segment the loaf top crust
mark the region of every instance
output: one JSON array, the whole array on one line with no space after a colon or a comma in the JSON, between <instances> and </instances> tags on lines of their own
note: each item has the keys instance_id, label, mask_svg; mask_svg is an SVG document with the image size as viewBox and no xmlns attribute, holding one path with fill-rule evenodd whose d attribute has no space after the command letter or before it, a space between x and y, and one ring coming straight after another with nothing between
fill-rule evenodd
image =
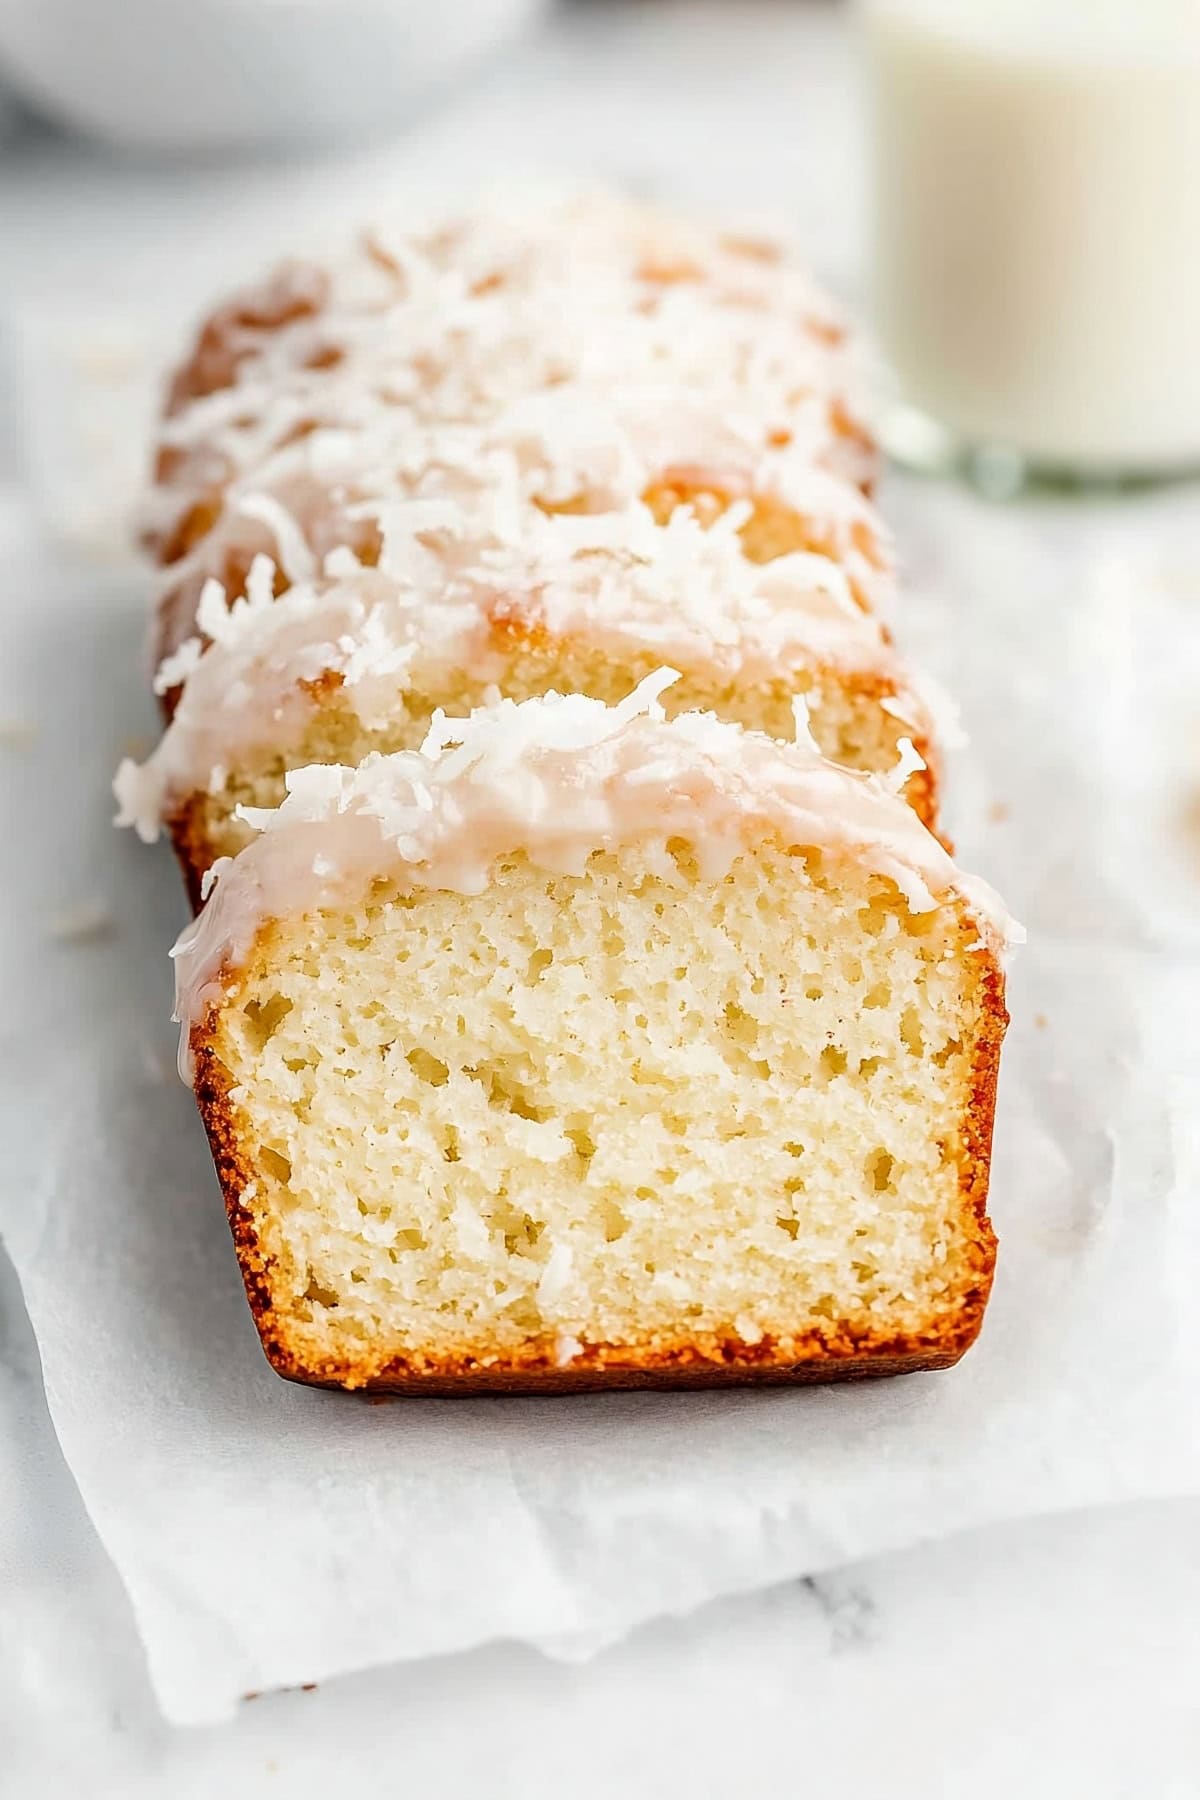
<instances>
[{"instance_id":1,"label":"loaf top crust","mask_svg":"<svg viewBox=\"0 0 1200 1800\"><path fill-rule=\"evenodd\" d=\"M351 548L363 561L375 561L388 528L396 539L419 502L429 529L460 534L466 548L492 539L492 556L502 562L537 535L537 517L562 519L560 539L607 548L630 545L648 568L664 570L663 544L655 545L648 528L690 507L707 523L730 519L747 560L763 563L804 552L813 558L809 582L885 617L891 610L894 584L888 536L874 508L857 487L821 466L807 446L770 439L762 413L744 412L735 392L709 405L671 383L655 368L613 392L577 378L499 403L487 419L424 424L408 406L391 405L364 419L351 405L340 419L332 408L205 495L177 524L165 550L157 635L159 656L172 655L192 631L203 581L218 578L232 593L256 554L270 554L287 585L319 576L331 551ZM665 543L667 562L683 545L678 537Z\"/></svg>"},{"instance_id":2,"label":"loaf top crust","mask_svg":"<svg viewBox=\"0 0 1200 1800\"><path fill-rule=\"evenodd\" d=\"M655 377L676 390L773 422L794 441L869 480L874 448L857 418L862 356L843 319L786 241L776 236L726 232L600 191L550 193L507 190L458 215L385 219L331 249L325 260L287 263L264 283L236 294L208 319L169 396L161 501L169 515L172 494L221 469L227 478L282 442L303 420L362 422L397 404L440 420L486 416L511 397L577 380L613 392Z\"/></svg>"}]
</instances>

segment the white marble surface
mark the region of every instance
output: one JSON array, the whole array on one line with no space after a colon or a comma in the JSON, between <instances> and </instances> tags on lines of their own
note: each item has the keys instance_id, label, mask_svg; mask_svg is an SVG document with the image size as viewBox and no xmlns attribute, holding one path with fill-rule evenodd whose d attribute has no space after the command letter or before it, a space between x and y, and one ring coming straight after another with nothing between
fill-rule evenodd
<instances>
[{"instance_id":1,"label":"white marble surface","mask_svg":"<svg viewBox=\"0 0 1200 1800\"><path fill-rule=\"evenodd\" d=\"M60 1459L41 1396L36 1352L7 1263L0 1288L0 1794L182 1795L328 1792L334 1781L373 1777L383 1791L424 1796L629 1796L629 1800L756 1791L771 1800L833 1782L848 1796L1073 1795L1102 1800L1175 1800L1200 1792L1200 1501L1185 1499L991 1530L662 1624L578 1669L505 1648L254 1701L229 1728L173 1733L156 1717L127 1603ZM483 168L546 166L655 182L727 204L782 206L803 226L828 277L853 292L860 267L853 106L840 21L819 5L639 3L577 6L392 146L358 151L308 167L144 167L110 162L84 147L34 139L0 152L0 345L8 341L15 408L22 410L20 348L31 325L69 333L93 320L147 320L225 278L229 257L290 230L314 196L356 195L397 168L466 176ZM23 418L20 453L0 451L0 481L33 478L55 510L77 498L48 486L35 420Z\"/></svg>"}]
</instances>

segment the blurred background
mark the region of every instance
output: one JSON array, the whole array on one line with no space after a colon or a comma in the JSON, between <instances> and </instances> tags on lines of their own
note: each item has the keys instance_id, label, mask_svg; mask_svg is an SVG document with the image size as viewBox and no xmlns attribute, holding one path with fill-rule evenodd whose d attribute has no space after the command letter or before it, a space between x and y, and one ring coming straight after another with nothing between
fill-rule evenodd
<instances>
[{"instance_id":1,"label":"blurred background","mask_svg":"<svg viewBox=\"0 0 1200 1800\"><path fill-rule=\"evenodd\" d=\"M141 475L136 430L145 387L209 299L293 244L308 244L406 193L470 190L490 181L605 179L719 212L781 221L800 230L821 273L843 292L858 287L860 270L859 141L853 118L853 71L844 8L824 0L449 0L439 8L418 0L128 0L107 7L80 0L1 0L0 76L14 96L0 159L0 358L23 443L6 447L10 474L17 457L60 522L111 528L114 493Z\"/></svg>"}]
</instances>

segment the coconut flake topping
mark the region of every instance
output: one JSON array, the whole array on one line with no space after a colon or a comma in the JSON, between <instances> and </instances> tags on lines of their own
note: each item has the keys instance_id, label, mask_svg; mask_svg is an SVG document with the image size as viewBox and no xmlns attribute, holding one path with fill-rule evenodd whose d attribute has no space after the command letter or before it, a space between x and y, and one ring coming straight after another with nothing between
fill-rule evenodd
<instances>
[{"instance_id":1,"label":"coconut flake topping","mask_svg":"<svg viewBox=\"0 0 1200 1800\"><path fill-rule=\"evenodd\" d=\"M833 476L796 444L765 446L754 423L661 383L609 393L569 384L511 400L484 422L417 426L408 415L393 413L369 426L316 428L281 448L227 487L216 521L162 579L159 656L170 656L192 634L203 583L249 566L255 554L269 554L290 583L312 578L329 553L342 546L373 557L385 523L413 534L424 527L477 540L492 533L511 547L546 513L567 515L581 546L618 545L653 521L642 499L654 491L715 494L728 504L722 523L736 533L764 502L800 536L822 585L837 587L847 602L887 614L893 594L886 533L872 506L852 483Z\"/></svg>"},{"instance_id":2,"label":"coconut flake topping","mask_svg":"<svg viewBox=\"0 0 1200 1800\"><path fill-rule=\"evenodd\" d=\"M499 478L485 506L412 499L374 509L381 537L377 567L365 568L345 545L326 556L327 579L297 584L275 600L273 563L263 554L252 562L245 596L226 611L224 591L211 579L202 591L196 624L211 646L202 657L200 638L189 638L163 663L155 685L160 692L184 679L183 694L160 744L144 766L125 763L117 773L118 821L152 842L170 806L193 792L219 791L213 777L268 749L286 751L298 741L317 704L308 685L327 672L339 678L339 701L368 730L387 726L410 683L461 669L481 691L506 673L506 633L554 639L587 655L661 659L721 682L793 681L803 670L869 675L891 688L913 730L928 735L927 717L912 676L894 655L879 620L854 604L843 571L827 556L797 551L760 565L744 556L738 534L744 516L736 505L706 528L686 505L661 526L637 497L613 512L550 516Z\"/></svg>"},{"instance_id":3,"label":"coconut flake topping","mask_svg":"<svg viewBox=\"0 0 1200 1800\"><path fill-rule=\"evenodd\" d=\"M789 844L844 852L895 883L914 912L929 911L949 898L963 898L975 914L982 943L999 950L1018 935L998 898L982 883L959 872L945 850L880 778L850 773L823 759L808 742L787 745L698 712L667 720L659 697L677 676L662 668L616 707L582 696L548 696L477 709L466 722L436 717L421 750L369 757L356 769L316 765L289 773L287 798L278 810L244 813L261 834L238 857L215 864L207 906L176 943L176 1015L182 1025L181 1066L187 1073L190 1032L247 956L264 921L352 903L380 876L416 888L482 893L498 860L517 851L550 872L581 875L592 853L634 842L670 876L675 869L665 844L680 837L694 846L702 880L720 880L744 848L769 830Z\"/></svg>"},{"instance_id":4,"label":"coconut flake topping","mask_svg":"<svg viewBox=\"0 0 1200 1800\"><path fill-rule=\"evenodd\" d=\"M513 397L572 381L606 392L658 379L678 393L697 392L791 438L856 482L870 476L874 456L854 418L861 356L835 312L784 242L723 234L602 193L495 195L474 214L376 227L353 241L323 268L301 263L281 270L267 286L236 297L209 323L193 363L181 373L162 443L171 454L155 510L162 529L187 496L251 470L298 431L335 423L361 428L397 406L429 420L486 417Z\"/></svg>"}]
</instances>

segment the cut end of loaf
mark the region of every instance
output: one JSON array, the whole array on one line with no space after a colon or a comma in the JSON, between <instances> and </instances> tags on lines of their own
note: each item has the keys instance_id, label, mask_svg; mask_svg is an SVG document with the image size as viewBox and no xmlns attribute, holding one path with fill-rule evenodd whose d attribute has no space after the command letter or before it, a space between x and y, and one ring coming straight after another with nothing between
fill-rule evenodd
<instances>
[{"instance_id":1,"label":"cut end of loaf","mask_svg":"<svg viewBox=\"0 0 1200 1800\"><path fill-rule=\"evenodd\" d=\"M593 855L583 876L553 876L514 855L480 896L380 887L356 908L270 923L193 1038L200 1098L265 1349L279 1372L302 1380L381 1389L548 1388L886 1373L953 1363L979 1331L995 1249L986 1213L987 1162L1003 1006L1001 974L961 901L916 915L889 881L842 861L772 843L741 855L722 881L701 880L688 844L674 842L672 875L651 868L636 848Z\"/></svg>"}]
</instances>

